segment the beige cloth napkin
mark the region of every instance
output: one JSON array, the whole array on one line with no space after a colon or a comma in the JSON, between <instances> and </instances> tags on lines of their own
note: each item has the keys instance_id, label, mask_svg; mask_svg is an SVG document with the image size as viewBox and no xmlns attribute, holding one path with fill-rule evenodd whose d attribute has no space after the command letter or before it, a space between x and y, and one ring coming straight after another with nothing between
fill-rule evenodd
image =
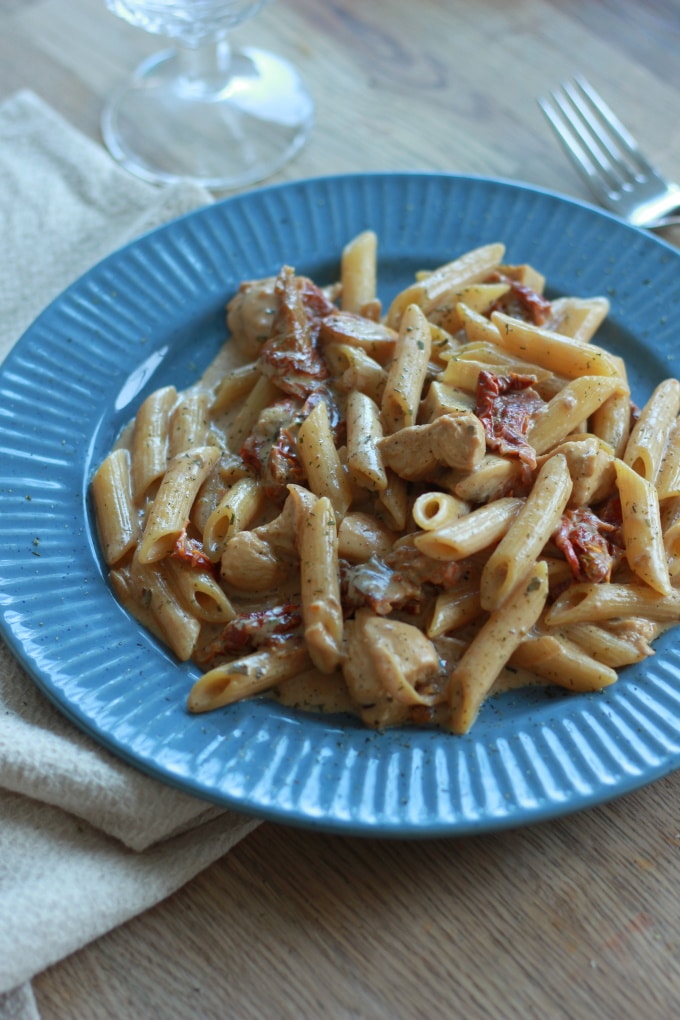
<instances>
[{"instance_id":1,"label":"beige cloth napkin","mask_svg":"<svg viewBox=\"0 0 680 1020\"><path fill-rule=\"evenodd\" d=\"M30 984L32 976L170 894L251 831L256 822L178 792L134 770L92 742L52 707L0 642L0 1020L35 1020L38 1015ZM0 361L44 306L94 263L135 236L211 200L209 193L188 183L160 189L127 175L99 146L82 136L32 93L23 90L0 105Z\"/></svg>"}]
</instances>

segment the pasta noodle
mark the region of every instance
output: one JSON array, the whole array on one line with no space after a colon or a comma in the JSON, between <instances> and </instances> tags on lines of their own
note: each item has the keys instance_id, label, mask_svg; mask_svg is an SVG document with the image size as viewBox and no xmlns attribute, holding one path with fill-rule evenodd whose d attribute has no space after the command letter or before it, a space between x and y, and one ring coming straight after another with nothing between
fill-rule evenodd
<instances>
[{"instance_id":1,"label":"pasta noodle","mask_svg":"<svg viewBox=\"0 0 680 1020\"><path fill-rule=\"evenodd\" d=\"M566 460L562 454L557 454L547 460L538 473L531 491L507 531L486 562L480 581L481 605L487 610L492 611L499 608L533 567L549 538L558 527L572 488Z\"/></svg>"},{"instance_id":2,"label":"pasta noodle","mask_svg":"<svg viewBox=\"0 0 680 1020\"><path fill-rule=\"evenodd\" d=\"M457 733L467 733L475 720L480 708L502 669L538 620L548 594L546 563L536 563L528 575L520 581L507 600L492 612L472 640L454 669L450 679L449 700L452 710L451 728Z\"/></svg>"},{"instance_id":3,"label":"pasta noodle","mask_svg":"<svg viewBox=\"0 0 680 1020\"><path fill-rule=\"evenodd\" d=\"M633 407L624 361L597 343L597 332L610 310L606 297L545 296L545 279L536 267L504 264L505 247L500 241L461 254L443 265L422 269L382 312L377 235L369 229L349 240L340 253L337 282L324 288L285 265L275 277L244 282L226 305L230 340L203 378L182 392L170 385L148 395L92 478L91 492L111 585L122 606L182 661L192 660L201 673L186 694L189 712L211 711L262 694L309 706L320 688L329 692L329 706L348 705L368 726L439 725L458 735L468 732L490 697L511 683L547 684L584 695L615 684L619 670L645 659L661 629L680 622L680 381L662 379L640 411Z\"/></svg>"},{"instance_id":4,"label":"pasta noodle","mask_svg":"<svg viewBox=\"0 0 680 1020\"><path fill-rule=\"evenodd\" d=\"M376 301L377 269L376 263L377 249L377 235L372 231L364 231L345 246L341 259L341 280L342 284L341 301L342 310L363 314Z\"/></svg>"},{"instance_id":5,"label":"pasta noodle","mask_svg":"<svg viewBox=\"0 0 680 1020\"><path fill-rule=\"evenodd\" d=\"M170 461L157 493L149 509L138 551L140 563L151 563L162 559L171 552L183 532L198 490L219 457L219 449L215 447L201 447L180 453Z\"/></svg>"},{"instance_id":6,"label":"pasta noodle","mask_svg":"<svg viewBox=\"0 0 680 1020\"><path fill-rule=\"evenodd\" d=\"M298 544L300 555L300 566L301 606L305 637L312 661L324 673L333 671L341 662L343 622L338 576L338 540L334 513L328 497L321 497L308 506L298 526Z\"/></svg>"},{"instance_id":7,"label":"pasta noodle","mask_svg":"<svg viewBox=\"0 0 680 1020\"><path fill-rule=\"evenodd\" d=\"M92 490L95 501L100 510L100 539L107 565L112 566L118 562L134 549L141 535L141 529L133 500L128 451L119 449L111 452L100 466L92 479Z\"/></svg>"},{"instance_id":8,"label":"pasta noodle","mask_svg":"<svg viewBox=\"0 0 680 1020\"><path fill-rule=\"evenodd\" d=\"M177 398L175 387L165 387L150 394L139 409L134 422L131 453L131 470L133 494L136 501L140 502L154 483L164 474L167 465L168 447L168 425L171 412Z\"/></svg>"},{"instance_id":9,"label":"pasta noodle","mask_svg":"<svg viewBox=\"0 0 680 1020\"><path fill-rule=\"evenodd\" d=\"M381 407L385 431L391 433L415 424L431 351L431 334L427 320L421 308L415 304L411 304L404 311L393 360L388 371Z\"/></svg>"}]
</instances>

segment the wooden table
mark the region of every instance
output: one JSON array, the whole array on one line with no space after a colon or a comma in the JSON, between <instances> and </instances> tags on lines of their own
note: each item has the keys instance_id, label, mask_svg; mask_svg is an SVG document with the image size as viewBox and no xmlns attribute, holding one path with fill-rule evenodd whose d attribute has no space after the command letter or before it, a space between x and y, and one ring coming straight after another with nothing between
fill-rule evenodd
<instances>
[{"instance_id":1,"label":"wooden table","mask_svg":"<svg viewBox=\"0 0 680 1020\"><path fill-rule=\"evenodd\" d=\"M341 838L266 824L170 899L42 974L34 984L43 1020L96 1020L121 1017L261 1020L304 1017L371 1018L463 1017L467 1020L577 1020L581 1018L673 1020L680 1008L680 942L678 896L680 869L680 771L646 789L585 813L518 831L468 839L408 843ZM295 61L317 98L317 123L309 145L278 179L357 170L434 169L513 177L584 198L590 197L549 133L534 99L577 70L591 79L669 175L680 176L680 0L478 0L279 0L238 31L238 38L277 50ZM23 86L37 91L82 130L98 140L101 102L126 71L159 46L157 41L108 14L102 0L0 0L0 98Z\"/></svg>"}]
</instances>

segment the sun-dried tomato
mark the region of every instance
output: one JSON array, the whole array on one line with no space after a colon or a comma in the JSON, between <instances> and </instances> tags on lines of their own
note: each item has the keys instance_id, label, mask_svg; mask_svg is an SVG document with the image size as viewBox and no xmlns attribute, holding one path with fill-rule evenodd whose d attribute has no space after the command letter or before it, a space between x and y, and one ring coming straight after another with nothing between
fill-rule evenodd
<instances>
[{"instance_id":1,"label":"sun-dried tomato","mask_svg":"<svg viewBox=\"0 0 680 1020\"><path fill-rule=\"evenodd\" d=\"M487 447L502 455L515 456L531 468L536 467L536 455L526 438L533 415L546 404L533 388L534 377L512 373L507 376L498 376L483 369L479 374L474 412L482 423L486 435Z\"/></svg>"},{"instance_id":2,"label":"sun-dried tomato","mask_svg":"<svg viewBox=\"0 0 680 1020\"><path fill-rule=\"evenodd\" d=\"M620 497L617 494L612 496L603 503L598 506L598 517L605 523L612 525L616 528L620 527L622 523L622 509Z\"/></svg>"},{"instance_id":3,"label":"sun-dried tomato","mask_svg":"<svg viewBox=\"0 0 680 1020\"><path fill-rule=\"evenodd\" d=\"M202 543L197 539L188 536L185 528L178 537L174 547L170 554L174 558L178 559L187 564L192 568L213 571L214 565L205 554Z\"/></svg>"},{"instance_id":4,"label":"sun-dried tomato","mask_svg":"<svg viewBox=\"0 0 680 1020\"><path fill-rule=\"evenodd\" d=\"M280 486L284 486L291 483L299 483L305 480L305 471L297 452L297 432L300 424L296 423L291 426L280 428L277 436L270 450L269 456L268 473L274 483Z\"/></svg>"},{"instance_id":5,"label":"sun-dried tomato","mask_svg":"<svg viewBox=\"0 0 680 1020\"><path fill-rule=\"evenodd\" d=\"M274 380L279 388L285 392L304 399L329 376L329 371L319 347L318 341L321 323L326 316L338 311L322 290L306 277L298 277L290 267L283 266L276 281L275 292L279 302L270 338L262 345L259 362L263 372Z\"/></svg>"},{"instance_id":6,"label":"sun-dried tomato","mask_svg":"<svg viewBox=\"0 0 680 1020\"><path fill-rule=\"evenodd\" d=\"M570 567L574 579L579 582L595 582L609 581L616 558L616 551L612 540L617 529L615 524L604 521L588 508L583 507L565 511L554 535L555 544L563 553Z\"/></svg>"},{"instance_id":7,"label":"sun-dried tomato","mask_svg":"<svg viewBox=\"0 0 680 1020\"><path fill-rule=\"evenodd\" d=\"M551 312L551 304L549 300L527 285L507 277L500 273L496 273L488 279L496 279L509 285L509 291L497 300L491 308L489 314L494 311L500 311L519 319L541 326L548 320Z\"/></svg>"},{"instance_id":8,"label":"sun-dried tomato","mask_svg":"<svg viewBox=\"0 0 680 1020\"><path fill-rule=\"evenodd\" d=\"M296 637L301 631L302 623L301 607L295 603L286 603L263 610L258 610L238 615L225 626L217 638L196 653L197 660L202 667L218 659L246 654L263 647L271 647Z\"/></svg>"}]
</instances>

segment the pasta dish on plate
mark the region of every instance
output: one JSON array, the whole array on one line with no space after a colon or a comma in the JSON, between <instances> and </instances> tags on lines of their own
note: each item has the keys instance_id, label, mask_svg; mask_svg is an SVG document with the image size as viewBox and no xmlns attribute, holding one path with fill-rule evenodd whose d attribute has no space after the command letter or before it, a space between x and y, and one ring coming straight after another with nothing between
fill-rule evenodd
<instances>
[{"instance_id":1,"label":"pasta dish on plate","mask_svg":"<svg viewBox=\"0 0 680 1020\"><path fill-rule=\"evenodd\" d=\"M228 343L200 381L183 391L167 385L148 396L94 476L92 486L100 539L112 586L121 604L182 660L195 662L202 674L188 692L188 711L205 712L263 692L306 705L316 702L353 711L370 727L434 723L461 735L469 730L488 697L509 687L542 682L577 692L597 691L615 682L619 669L653 654L653 639L680 616L680 381L663 380L642 408L632 405L624 360L597 344L595 334L610 310L606 298L566 296L548 300L539 266L505 264L503 243L488 244L421 273L383 309L378 296L378 237L365 230L342 250L337 283L322 287L285 264L272 278L244 281L227 306Z\"/></svg>"}]
</instances>

